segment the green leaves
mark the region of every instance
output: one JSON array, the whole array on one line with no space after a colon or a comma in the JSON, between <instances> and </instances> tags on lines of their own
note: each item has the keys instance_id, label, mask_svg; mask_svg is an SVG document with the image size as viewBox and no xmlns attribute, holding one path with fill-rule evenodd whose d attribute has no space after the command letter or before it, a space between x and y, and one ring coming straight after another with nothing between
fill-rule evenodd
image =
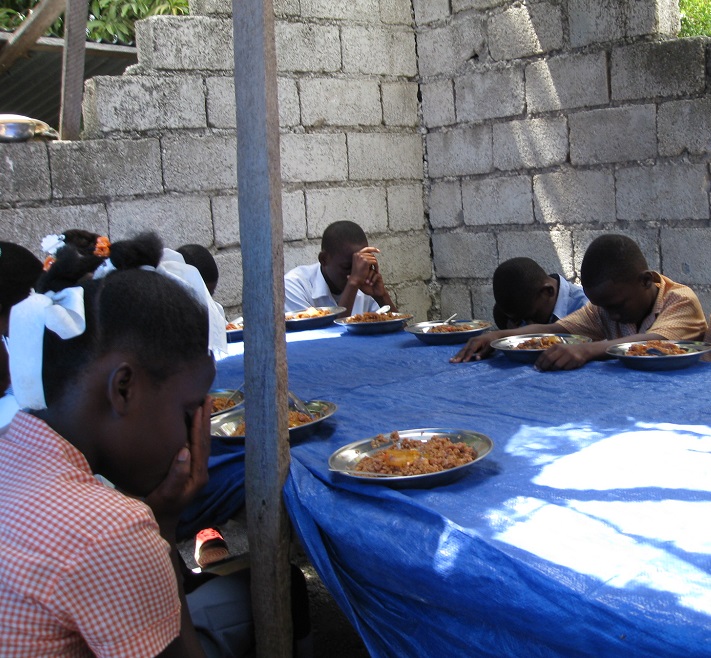
<instances>
[{"instance_id":1,"label":"green leaves","mask_svg":"<svg viewBox=\"0 0 711 658\"><path fill-rule=\"evenodd\" d=\"M681 28L679 36L683 37L698 36L711 36L711 0L680 0L681 24Z\"/></svg>"},{"instance_id":2,"label":"green leaves","mask_svg":"<svg viewBox=\"0 0 711 658\"><path fill-rule=\"evenodd\" d=\"M188 0L90 0L87 27L87 40L106 43L132 45L135 40L134 21L155 15L181 15L189 13ZM14 31L30 13L31 9L37 5L40 0L4 0L0 9L0 30ZM63 20L61 16L52 26L47 34L51 36L63 36Z\"/></svg>"}]
</instances>

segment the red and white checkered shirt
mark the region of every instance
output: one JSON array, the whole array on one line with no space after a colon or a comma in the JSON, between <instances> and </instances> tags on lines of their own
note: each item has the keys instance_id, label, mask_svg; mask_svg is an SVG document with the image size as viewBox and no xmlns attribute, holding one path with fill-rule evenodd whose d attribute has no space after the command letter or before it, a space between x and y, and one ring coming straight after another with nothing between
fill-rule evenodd
<instances>
[{"instance_id":1,"label":"red and white checkered shirt","mask_svg":"<svg viewBox=\"0 0 711 658\"><path fill-rule=\"evenodd\" d=\"M3 658L19 657L32 658L64 656L150 657L158 654L180 634L180 602L168 544L162 539L156 522L148 506L98 482L82 453L37 418L19 411L5 434L0 437L0 653Z\"/></svg>"},{"instance_id":2,"label":"red and white checkered shirt","mask_svg":"<svg viewBox=\"0 0 711 658\"><path fill-rule=\"evenodd\" d=\"M605 310L590 303L556 322L571 334L581 334L596 340L609 340L638 334L653 333L659 334L668 340L701 340L707 327L706 319L697 295L688 287L677 283L662 275L656 274L661 279L656 284L659 290L651 312L643 320L638 329L635 324L614 322Z\"/></svg>"}]
</instances>

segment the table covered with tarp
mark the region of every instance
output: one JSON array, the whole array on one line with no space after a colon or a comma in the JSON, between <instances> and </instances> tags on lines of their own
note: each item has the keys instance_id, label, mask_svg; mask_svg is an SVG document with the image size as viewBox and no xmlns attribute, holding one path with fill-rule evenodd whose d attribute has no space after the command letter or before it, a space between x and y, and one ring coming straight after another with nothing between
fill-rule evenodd
<instances>
[{"instance_id":1,"label":"table covered with tarp","mask_svg":"<svg viewBox=\"0 0 711 658\"><path fill-rule=\"evenodd\" d=\"M407 332L356 336L335 325L328 328L287 334L289 388L303 398L326 400L339 405L335 414L292 443L290 474L284 492L288 512L311 562L374 656L709 656L711 647L711 364L701 362L682 370L651 372L632 370L616 360L594 362L572 372L539 372L529 365L512 362L502 354L480 362L449 364L457 346L428 346ZM382 433L413 428L447 428L479 431L493 440L494 449L456 481L439 487L394 489L378 482L364 482L328 471L328 457L341 446ZM232 387L243 382L242 356L238 353L219 362L216 386Z\"/></svg>"}]
</instances>

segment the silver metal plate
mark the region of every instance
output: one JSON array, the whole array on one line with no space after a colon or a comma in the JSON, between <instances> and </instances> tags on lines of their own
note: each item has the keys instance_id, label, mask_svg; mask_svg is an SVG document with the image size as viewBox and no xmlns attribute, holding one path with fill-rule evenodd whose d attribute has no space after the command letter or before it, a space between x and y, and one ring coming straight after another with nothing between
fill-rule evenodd
<instances>
[{"instance_id":1,"label":"silver metal plate","mask_svg":"<svg viewBox=\"0 0 711 658\"><path fill-rule=\"evenodd\" d=\"M501 351L509 358L514 361L526 363L534 363L545 349L523 349L517 347L526 340L555 336L561 339L561 343L566 344L579 344L591 342L591 338L580 335L545 333L537 333L512 336L493 340L490 347Z\"/></svg>"},{"instance_id":2,"label":"silver metal plate","mask_svg":"<svg viewBox=\"0 0 711 658\"><path fill-rule=\"evenodd\" d=\"M480 320L461 320L449 323L438 321L422 322L406 327L405 331L412 334L425 344L432 345L448 345L464 343L470 338L482 334L491 327L491 323ZM458 331L444 332L433 331L434 327L450 326L457 327Z\"/></svg>"},{"instance_id":3,"label":"silver metal plate","mask_svg":"<svg viewBox=\"0 0 711 658\"><path fill-rule=\"evenodd\" d=\"M294 318L293 315L308 310L290 312L285 314L286 328L290 330L304 330L317 328L329 325L333 322L335 318L346 310L345 307L337 306L330 306L326 307L314 307L320 310L324 310L329 312L327 314L304 318Z\"/></svg>"},{"instance_id":4,"label":"silver metal plate","mask_svg":"<svg viewBox=\"0 0 711 658\"><path fill-rule=\"evenodd\" d=\"M434 436L443 436L449 438L453 443L463 442L475 449L477 456L472 462L443 471L428 474L399 476L395 475L373 475L361 474L355 471L357 464L363 457L370 456L393 445L388 441L374 446L374 441L379 437L372 437L351 443L335 451L329 458L329 469L340 476L366 483L384 484L395 488L426 488L447 484L466 474L476 463L490 453L493 448L493 442L488 436L474 431L448 428L419 428L421 429L398 430L399 437L425 442Z\"/></svg>"},{"instance_id":5,"label":"silver metal plate","mask_svg":"<svg viewBox=\"0 0 711 658\"><path fill-rule=\"evenodd\" d=\"M644 344L650 341L637 341L615 344L606 350L607 354L617 358L626 366L634 369L652 371L674 370L688 367L698 362L702 355L711 351L711 344L697 341L669 341L665 340L661 342L674 344L685 350L686 354L672 355L648 355L640 356L627 354L628 350L634 345Z\"/></svg>"},{"instance_id":6,"label":"silver metal plate","mask_svg":"<svg viewBox=\"0 0 711 658\"><path fill-rule=\"evenodd\" d=\"M335 319L335 323L346 328L349 332L357 334L374 334L392 332L401 330L413 316L409 314L397 314L393 313L393 318L389 320L369 322L348 322L349 318Z\"/></svg>"}]
</instances>

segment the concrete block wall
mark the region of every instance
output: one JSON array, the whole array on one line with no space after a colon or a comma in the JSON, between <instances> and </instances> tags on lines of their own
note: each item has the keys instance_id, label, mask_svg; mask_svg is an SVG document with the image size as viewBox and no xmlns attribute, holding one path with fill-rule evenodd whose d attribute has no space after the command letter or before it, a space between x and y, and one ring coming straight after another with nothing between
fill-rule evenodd
<instances>
[{"instance_id":1,"label":"concrete block wall","mask_svg":"<svg viewBox=\"0 0 711 658\"><path fill-rule=\"evenodd\" d=\"M711 261L703 256L711 251L711 39L675 39L680 22L676 0L462 0L449 3L415 0L426 164L426 209L432 232L433 262L443 315L457 313L491 320L491 276L498 263L515 256L532 256L547 269L577 281L585 247L602 232L621 232L638 240L651 266L696 290L707 312L711 314Z\"/></svg>"},{"instance_id":2,"label":"concrete block wall","mask_svg":"<svg viewBox=\"0 0 711 658\"><path fill-rule=\"evenodd\" d=\"M74 227L91 229L118 239L142 229L157 229L169 247L195 241L212 249L222 273L215 297L232 313L240 311L242 298L241 249L238 225L236 143L231 2L223 0L194 0L189 17L154 16L137 25L138 64L121 77L96 77L85 84L83 140L76 142L0 144L0 224L3 235L38 251L42 236ZM359 223L382 252L380 259L386 282L399 306L425 321L435 302L429 236L423 201L424 158L418 92L414 19L410 0L276 0L275 5L286 269L315 261L324 228L333 221L347 218Z\"/></svg>"}]
</instances>

